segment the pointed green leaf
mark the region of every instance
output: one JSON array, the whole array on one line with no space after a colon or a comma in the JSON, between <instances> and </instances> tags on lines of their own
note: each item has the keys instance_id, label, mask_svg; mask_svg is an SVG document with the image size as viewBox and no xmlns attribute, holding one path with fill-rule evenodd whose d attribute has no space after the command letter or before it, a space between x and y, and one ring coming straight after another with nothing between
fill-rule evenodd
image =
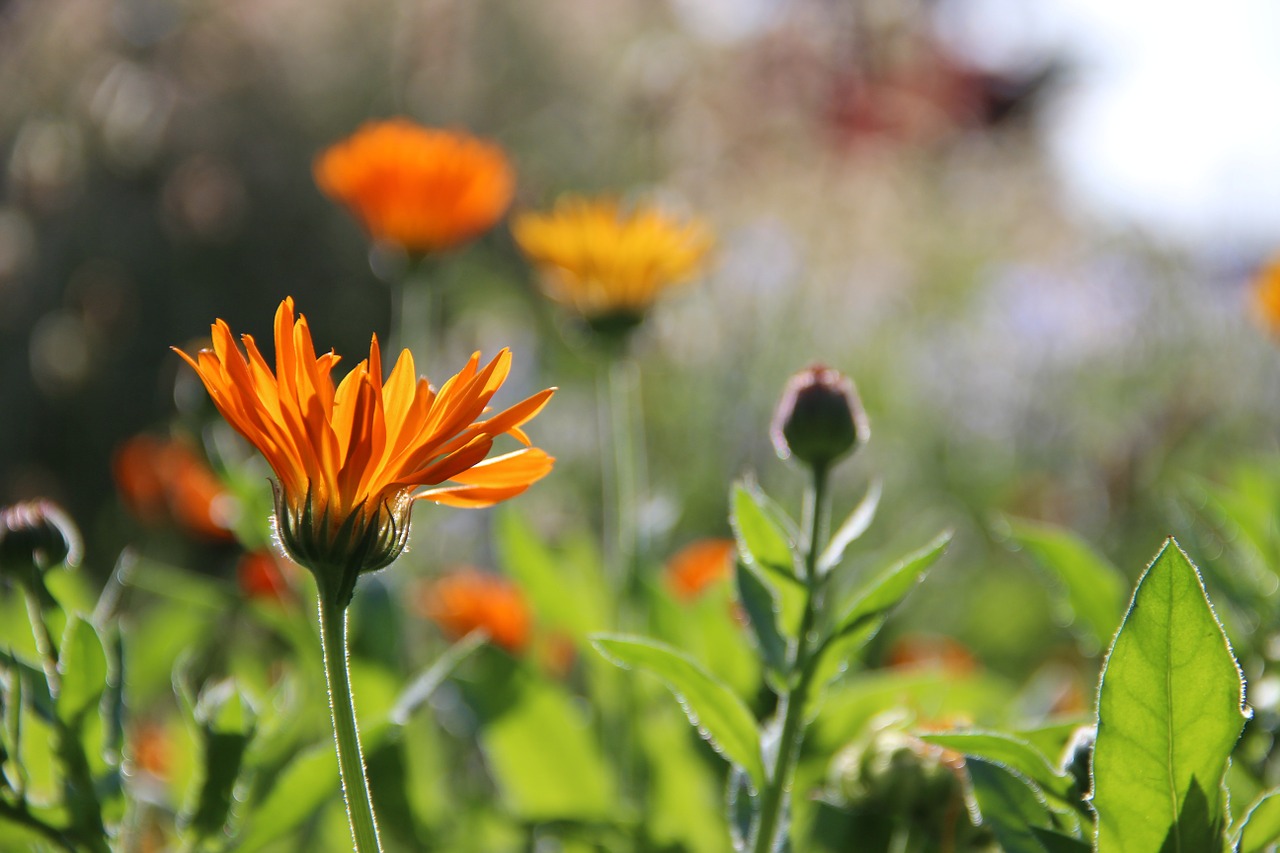
<instances>
[{"instance_id":1,"label":"pointed green leaf","mask_svg":"<svg viewBox=\"0 0 1280 853\"><path fill-rule=\"evenodd\" d=\"M72 616L68 622L62 643L59 667L61 678L61 690L57 702L59 714L66 720L74 720L84 714L99 698L105 689L108 669L105 649L95 629L89 622L78 616Z\"/></svg>"},{"instance_id":2,"label":"pointed green leaf","mask_svg":"<svg viewBox=\"0 0 1280 853\"><path fill-rule=\"evenodd\" d=\"M1032 557L1038 565L1056 579L1065 594L1065 604L1077 630L1100 651L1111 638L1123 615L1125 588L1124 575L1114 567L1073 532L1050 525L1023 520L1007 519L1010 537Z\"/></svg>"},{"instance_id":3,"label":"pointed green leaf","mask_svg":"<svg viewBox=\"0 0 1280 853\"><path fill-rule=\"evenodd\" d=\"M1042 795L1028 780L996 764L980 759L970 759L966 763L983 823L991 828L1005 853L1046 853L1046 849L1033 832L1033 827L1047 828L1052 822L1051 813Z\"/></svg>"},{"instance_id":4,"label":"pointed green leaf","mask_svg":"<svg viewBox=\"0 0 1280 853\"><path fill-rule=\"evenodd\" d=\"M791 582L797 582L795 556L796 540L783 515L756 486L738 482L733 490L731 522L742 558L750 564L764 569Z\"/></svg>"},{"instance_id":5,"label":"pointed green leaf","mask_svg":"<svg viewBox=\"0 0 1280 853\"><path fill-rule=\"evenodd\" d=\"M1106 660L1100 687L1098 729L1093 761L1094 783L1093 807L1097 813L1097 848L1102 851L1180 851L1188 853L1221 849L1224 818L1221 784L1229 755L1244 726L1243 679L1223 631L1212 610L1198 572L1171 538L1140 580L1128 612Z\"/></svg>"},{"instance_id":6,"label":"pointed green leaf","mask_svg":"<svg viewBox=\"0 0 1280 853\"><path fill-rule=\"evenodd\" d=\"M872 482L864 497L832 536L827 546L823 551L818 562L819 573L825 573L840 563L847 547L859 538L870 526L874 519L882 492L882 481L878 479Z\"/></svg>"},{"instance_id":7,"label":"pointed green leaf","mask_svg":"<svg viewBox=\"0 0 1280 853\"><path fill-rule=\"evenodd\" d=\"M949 529L940 534L925 547L901 559L860 588L851 602L843 611L837 622L833 636L838 637L869 631L868 638L877 631L893 608L900 603L944 552L953 534Z\"/></svg>"},{"instance_id":8,"label":"pointed green leaf","mask_svg":"<svg viewBox=\"0 0 1280 853\"><path fill-rule=\"evenodd\" d=\"M1238 846L1239 853L1261 853L1264 849L1280 840L1280 788L1266 791L1250 806L1231 834Z\"/></svg>"},{"instance_id":9,"label":"pointed green leaf","mask_svg":"<svg viewBox=\"0 0 1280 853\"><path fill-rule=\"evenodd\" d=\"M978 758L995 763L1020 774L1033 782L1048 794L1064 802L1070 795L1072 779L1052 766L1046 756L1028 742L1014 736L1000 732L964 731L960 732L926 733L919 735L920 740L962 753L971 758Z\"/></svg>"},{"instance_id":10,"label":"pointed green leaf","mask_svg":"<svg viewBox=\"0 0 1280 853\"><path fill-rule=\"evenodd\" d=\"M755 719L740 698L691 659L671 647L642 638L616 635L594 635L591 641L599 652L619 666L645 670L661 678L674 693L692 723L726 759L745 770L758 790L762 790L765 777Z\"/></svg>"},{"instance_id":11,"label":"pointed green leaf","mask_svg":"<svg viewBox=\"0 0 1280 853\"><path fill-rule=\"evenodd\" d=\"M772 591L752 570L740 562L736 566L736 581L739 599L745 609L753 635L766 666L776 674L785 673L788 645L778 627L778 606Z\"/></svg>"},{"instance_id":12,"label":"pointed green leaf","mask_svg":"<svg viewBox=\"0 0 1280 853\"><path fill-rule=\"evenodd\" d=\"M390 714L390 720L394 725L404 726L414 711L430 699L440 684L444 682L458 665L488 640L488 635L482 628L470 632L452 645L442 654L402 692Z\"/></svg>"}]
</instances>

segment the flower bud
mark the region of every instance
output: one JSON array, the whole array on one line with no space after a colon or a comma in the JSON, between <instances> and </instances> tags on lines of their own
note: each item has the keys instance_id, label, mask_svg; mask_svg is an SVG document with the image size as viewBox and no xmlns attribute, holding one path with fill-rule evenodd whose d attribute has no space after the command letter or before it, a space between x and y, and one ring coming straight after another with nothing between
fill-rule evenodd
<instances>
[{"instance_id":1,"label":"flower bud","mask_svg":"<svg viewBox=\"0 0 1280 853\"><path fill-rule=\"evenodd\" d=\"M0 510L0 572L22 579L29 572L41 572L59 564L78 562L81 549L79 532L67 514L49 500L38 500L17 504Z\"/></svg>"},{"instance_id":2,"label":"flower bud","mask_svg":"<svg viewBox=\"0 0 1280 853\"><path fill-rule=\"evenodd\" d=\"M1062 771L1071 776L1075 784L1075 788L1082 798L1086 798L1092 793L1092 761L1097 729L1093 726L1082 726L1074 732L1064 751Z\"/></svg>"},{"instance_id":3,"label":"flower bud","mask_svg":"<svg viewBox=\"0 0 1280 853\"><path fill-rule=\"evenodd\" d=\"M869 438L869 425L852 381L836 370L819 365L814 365L790 377L772 422L771 435L778 456L784 459L793 456L812 468L824 468L855 449Z\"/></svg>"},{"instance_id":4,"label":"flower bud","mask_svg":"<svg viewBox=\"0 0 1280 853\"><path fill-rule=\"evenodd\" d=\"M939 747L926 743L890 723L845 747L833 758L828 773L829 787L845 804L853 808L868 809L904 820L929 822L941 819L963 793L959 770L963 765L963 758Z\"/></svg>"}]
</instances>

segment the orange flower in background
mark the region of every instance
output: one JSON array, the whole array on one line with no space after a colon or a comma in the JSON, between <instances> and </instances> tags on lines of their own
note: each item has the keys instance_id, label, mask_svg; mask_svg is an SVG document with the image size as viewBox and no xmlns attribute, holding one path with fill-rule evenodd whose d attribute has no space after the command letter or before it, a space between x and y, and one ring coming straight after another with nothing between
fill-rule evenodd
<instances>
[{"instance_id":1,"label":"orange flower in background","mask_svg":"<svg viewBox=\"0 0 1280 853\"><path fill-rule=\"evenodd\" d=\"M709 538L696 541L684 547L669 560L666 566L666 579L669 587L681 600L690 601L696 599L710 586L731 576L736 546L731 539Z\"/></svg>"},{"instance_id":2,"label":"orange flower in background","mask_svg":"<svg viewBox=\"0 0 1280 853\"><path fill-rule=\"evenodd\" d=\"M896 640L887 653L885 661L886 666L896 669L927 668L937 668L952 674L961 675L972 673L978 669L979 663L967 647L952 638L939 635L925 635L915 634L904 636Z\"/></svg>"},{"instance_id":3,"label":"orange flower in background","mask_svg":"<svg viewBox=\"0 0 1280 853\"><path fill-rule=\"evenodd\" d=\"M291 586L285 572L285 566L277 555L267 550L260 550L244 554L238 562L236 568L237 584L241 593L246 599L285 603L291 600L293 596Z\"/></svg>"},{"instance_id":4,"label":"orange flower in background","mask_svg":"<svg viewBox=\"0 0 1280 853\"><path fill-rule=\"evenodd\" d=\"M314 180L324 193L347 207L373 239L400 246L408 251L424 253L449 249L468 242L493 227L509 207L515 188L514 171L501 147L460 132L426 128L402 117L365 123L353 135L321 152L314 163Z\"/></svg>"},{"instance_id":5,"label":"orange flower in background","mask_svg":"<svg viewBox=\"0 0 1280 853\"><path fill-rule=\"evenodd\" d=\"M292 298L285 299L275 315L275 372L249 335L242 335L243 354L227 324L219 319L212 328L213 349L202 349L195 358L177 351L196 370L222 415L267 458L277 477L275 525L288 554L322 580L335 571L341 579L331 591L348 599L358 573L383 567L395 559L406 545L412 501L422 499L458 507L483 507L516 496L550 471L554 459L531 444L521 427L541 410L555 389L544 390L507 409L485 417L490 400L507 378L513 359L506 348L482 368L477 352L460 372L435 389L416 375L412 355L405 349L385 382L377 336L371 340L369 358L357 364L336 387L330 374L340 357L331 352L316 357L306 317L295 317ZM514 435L526 448L487 460L496 437Z\"/></svg>"},{"instance_id":6,"label":"orange flower in background","mask_svg":"<svg viewBox=\"0 0 1280 853\"><path fill-rule=\"evenodd\" d=\"M622 315L639 319L664 291L699 276L714 242L710 229L699 220L680 221L651 205L624 209L614 200L591 200L576 196L563 196L549 213L524 213L515 218L511 232L527 257L540 268L546 295L590 319Z\"/></svg>"},{"instance_id":7,"label":"orange flower in background","mask_svg":"<svg viewBox=\"0 0 1280 853\"><path fill-rule=\"evenodd\" d=\"M113 476L119 493L131 512L146 523L157 523L170 518L190 534L209 540L225 541L233 538L231 529L239 506L203 459L185 442L140 435L126 441L115 451L112 461Z\"/></svg>"},{"instance_id":8,"label":"orange flower in background","mask_svg":"<svg viewBox=\"0 0 1280 853\"><path fill-rule=\"evenodd\" d=\"M1260 270L1253 282L1253 307L1256 315L1265 328L1273 335L1280 337L1280 256L1279 255Z\"/></svg>"},{"instance_id":9,"label":"orange flower in background","mask_svg":"<svg viewBox=\"0 0 1280 853\"><path fill-rule=\"evenodd\" d=\"M160 723L142 722L132 729L130 741L131 763L135 769L160 779L168 779L173 763L173 743L167 728Z\"/></svg>"},{"instance_id":10,"label":"orange flower in background","mask_svg":"<svg viewBox=\"0 0 1280 853\"><path fill-rule=\"evenodd\" d=\"M419 612L438 625L442 632L451 639L459 639L478 629L484 629L493 642L514 653L522 651L529 642L532 623L531 612L520 589L504 577L467 566L423 586L416 600Z\"/></svg>"}]
</instances>

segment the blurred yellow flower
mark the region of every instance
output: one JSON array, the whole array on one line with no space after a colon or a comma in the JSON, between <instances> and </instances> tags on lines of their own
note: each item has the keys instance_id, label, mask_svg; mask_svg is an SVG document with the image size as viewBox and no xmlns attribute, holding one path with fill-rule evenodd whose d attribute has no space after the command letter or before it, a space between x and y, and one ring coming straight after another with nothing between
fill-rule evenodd
<instances>
[{"instance_id":1,"label":"blurred yellow flower","mask_svg":"<svg viewBox=\"0 0 1280 853\"><path fill-rule=\"evenodd\" d=\"M520 427L539 412L555 389L546 389L505 410L481 419L510 369L512 357L506 348L481 369L477 352L463 369L436 390L416 375L412 355L405 349L385 383L378 341L373 337L368 359L361 362L335 387L330 374L340 357L331 352L316 356L306 318L295 315L291 297L281 303L275 318L275 373L248 334L242 336L245 352L241 352L228 325L220 319L212 326L213 349L202 349L195 358L177 351L197 371L221 414L265 456L277 476L276 529L291 557L317 575L337 573L344 576L340 591L349 597L357 573L384 567L399 555L407 540L411 503L419 498L459 507L482 507L517 495L550 471L554 459L531 444ZM497 435L513 434L526 448L486 460ZM416 491L450 481L455 485Z\"/></svg>"},{"instance_id":2,"label":"blurred yellow flower","mask_svg":"<svg viewBox=\"0 0 1280 853\"><path fill-rule=\"evenodd\" d=\"M403 117L367 123L348 138L329 147L314 162L314 176L319 189L348 208L375 240L399 246L410 252L427 253L451 248L468 242L491 228L502 217L511 202L515 185L514 171L501 147L460 132L423 127Z\"/></svg>"},{"instance_id":3,"label":"blurred yellow flower","mask_svg":"<svg viewBox=\"0 0 1280 853\"><path fill-rule=\"evenodd\" d=\"M549 213L525 213L516 217L511 228L519 247L541 271L544 289L549 297L572 308L590 321L611 318L638 321L658 297L670 287L689 281L701 272L714 241L710 229L700 220L679 221L653 206L639 206L627 211L614 200L591 200L576 196L563 196Z\"/></svg>"},{"instance_id":4,"label":"blurred yellow flower","mask_svg":"<svg viewBox=\"0 0 1280 853\"><path fill-rule=\"evenodd\" d=\"M1260 321L1271 334L1280 336L1280 255L1264 266L1255 278L1253 285L1253 307Z\"/></svg>"}]
</instances>

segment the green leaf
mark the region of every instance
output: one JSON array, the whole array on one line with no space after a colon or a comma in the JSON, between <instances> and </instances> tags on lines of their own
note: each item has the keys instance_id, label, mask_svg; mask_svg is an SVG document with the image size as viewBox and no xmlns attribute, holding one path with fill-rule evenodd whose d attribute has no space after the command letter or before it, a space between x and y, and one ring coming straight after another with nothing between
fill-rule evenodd
<instances>
[{"instance_id":1,"label":"green leaf","mask_svg":"<svg viewBox=\"0 0 1280 853\"><path fill-rule=\"evenodd\" d=\"M442 654L402 692L390 714L390 719L395 725L403 726L415 710L430 699L440 684L444 682L460 663L488 640L488 635L482 628L471 632L453 644Z\"/></svg>"},{"instance_id":2,"label":"green leaf","mask_svg":"<svg viewBox=\"0 0 1280 853\"><path fill-rule=\"evenodd\" d=\"M237 853L253 853L288 835L311 816L323 804L340 795L339 771L333 742L318 744L302 753L289 764L262 800L253 804L251 820L234 846Z\"/></svg>"},{"instance_id":3,"label":"green leaf","mask_svg":"<svg viewBox=\"0 0 1280 853\"><path fill-rule=\"evenodd\" d=\"M991 828L1005 853L1046 853L1046 849L1033 831L1033 827L1047 828L1052 822L1051 814L1040 792L1025 778L994 763L975 758L966 762L983 823Z\"/></svg>"},{"instance_id":4,"label":"green leaf","mask_svg":"<svg viewBox=\"0 0 1280 853\"><path fill-rule=\"evenodd\" d=\"M1006 519L1011 539L1027 552L1037 564L1055 578L1064 592L1068 620L1072 620L1079 633L1097 649L1103 648L1111 638L1123 615L1125 588L1124 575L1071 531L1050 525L1023 520Z\"/></svg>"},{"instance_id":5,"label":"green leaf","mask_svg":"<svg viewBox=\"0 0 1280 853\"><path fill-rule=\"evenodd\" d=\"M832 536L827 546L822 552L817 565L820 573L825 573L839 564L848 546L861 537L873 522L882 492L882 481L878 479L872 482L864 497Z\"/></svg>"},{"instance_id":6,"label":"green leaf","mask_svg":"<svg viewBox=\"0 0 1280 853\"><path fill-rule=\"evenodd\" d=\"M1090 853L1092 847L1090 843L1082 839L1053 830L1035 826L1029 827L1032 834L1041 845L1047 853Z\"/></svg>"},{"instance_id":7,"label":"green leaf","mask_svg":"<svg viewBox=\"0 0 1280 853\"><path fill-rule=\"evenodd\" d=\"M543 625L565 631L580 640L610 624L611 610L602 577L599 559L593 554L571 559L550 549L539 537L527 520L516 511L506 508L496 519L495 536L501 567L521 586Z\"/></svg>"},{"instance_id":8,"label":"green leaf","mask_svg":"<svg viewBox=\"0 0 1280 853\"><path fill-rule=\"evenodd\" d=\"M492 682L482 684L469 696L481 719L479 734L487 764L500 791L505 810L523 820L533 822L561 821L600 822L614 816L617 806L616 782L578 701L561 686L528 672L512 671L500 687Z\"/></svg>"},{"instance_id":9,"label":"green leaf","mask_svg":"<svg viewBox=\"0 0 1280 853\"><path fill-rule=\"evenodd\" d=\"M1280 840L1280 787L1264 793L1250 805L1244 816L1232 830L1231 835L1233 840L1238 846L1239 853L1261 853L1264 849Z\"/></svg>"},{"instance_id":10,"label":"green leaf","mask_svg":"<svg viewBox=\"0 0 1280 853\"><path fill-rule=\"evenodd\" d=\"M757 790L763 790L765 776L755 719L740 698L691 659L675 649L643 638L614 635L594 635L591 641L599 652L619 666L645 670L660 677L677 697L690 721L721 755L747 772Z\"/></svg>"},{"instance_id":11,"label":"green leaf","mask_svg":"<svg viewBox=\"0 0 1280 853\"><path fill-rule=\"evenodd\" d=\"M233 799L233 790L240 775L245 753L255 729L255 713L233 681L224 681L206 689L200 696L194 712L198 724L203 768L197 790L178 822L184 831L202 840L222 833L230 815Z\"/></svg>"},{"instance_id":12,"label":"green leaf","mask_svg":"<svg viewBox=\"0 0 1280 853\"><path fill-rule=\"evenodd\" d=\"M738 562L735 573L738 596L746 612L751 629L762 658L769 669L778 676L786 671L788 646L778 627L779 612L775 597L769 586L756 575L755 571Z\"/></svg>"},{"instance_id":13,"label":"green leaf","mask_svg":"<svg viewBox=\"0 0 1280 853\"><path fill-rule=\"evenodd\" d=\"M1069 798L1072 782L1071 776L1060 772L1052 766L1046 756L1028 742L1011 735L999 732L967 731L962 732L928 733L918 735L921 740L962 753L969 757L996 763L1025 777L1056 798L1065 802Z\"/></svg>"},{"instance_id":14,"label":"green leaf","mask_svg":"<svg viewBox=\"0 0 1280 853\"><path fill-rule=\"evenodd\" d=\"M71 721L81 718L99 698L105 689L108 669L106 653L97 632L91 624L79 616L72 616L68 622L62 643L59 667L61 678L61 689L57 702L58 713L65 720Z\"/></svg>"},{"instance_id":15,"label":"green leaf","mask_svg":"<svg viewBox=\"0 0 1280 853\"><path fill-rule=\"evenodd\" d=\"M951 540L952 531L948 530L940 534L925 547L906 556L861 587L838 618L832 637L841 637L862 631L868 640L879 629L892 609L902 601L943 553Z\"/></svg>"},{"instance_id":16,"label":"green leaf","mask_svg":"<svg viewBox=\"0 0 1280 853\"><path fill-rule=\"evenodd\" d=\"M732 497L731 522L742 558L749 564L766 570L782 580L798 584L795 559L796 539L783 515L756 485L739 482L735 485Z\"/></svg>"},{"instance_id":17,"label":"green leaf","mask_svg":"<svg viewBox=\"0 0 1280 853\"><path fill-rule=\"evenodd\" d=\"M1099 695L1098 729L1093 761L1098 850L1207 852L1221 848L1224 813L1221 784L1229 756L1244 724L1242 676L1195 567L1170 538L1139 582L1128 612L1106 660Z\"/></svg>"}]
</instances>

